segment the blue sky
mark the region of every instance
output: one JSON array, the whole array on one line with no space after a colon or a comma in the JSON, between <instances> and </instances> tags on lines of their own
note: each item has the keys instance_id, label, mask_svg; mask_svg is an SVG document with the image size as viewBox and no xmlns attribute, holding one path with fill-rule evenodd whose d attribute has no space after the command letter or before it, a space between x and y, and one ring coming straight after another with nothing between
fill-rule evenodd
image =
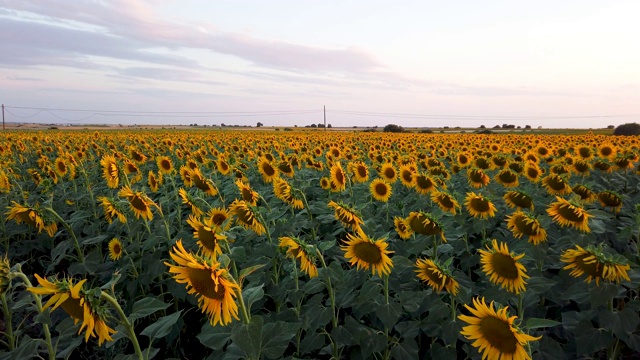
<instances>
[{"instance_id":1,"label":"blue sky","mask_svg":"<svg viewBox=\"0 0 640 360\"><path fill-rule=\"evenodd\" d=\"M640 21L640 1L452 1L268 1L124 0L114 1L52 0L30 1L0 0L0 101L7 106L7 120L50 123L227 124L304 125L322 122L322 107L326 105L328 122L336 126L381 126L392 123L408 126L493 126L499 124L595 128L640 120Z\"/></svg>"}]
</instances>

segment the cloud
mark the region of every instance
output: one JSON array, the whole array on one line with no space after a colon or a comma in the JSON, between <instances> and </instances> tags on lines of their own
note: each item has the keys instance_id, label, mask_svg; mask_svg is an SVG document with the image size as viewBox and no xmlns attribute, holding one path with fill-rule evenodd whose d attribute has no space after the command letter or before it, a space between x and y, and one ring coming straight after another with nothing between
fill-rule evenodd
<instances>
[{"instance_id":1,"label":"cloud","mask_svg":"<svg viewBox=\"0 0 640 360\"><path fill-rule=\"evenodd\" d=\"M12 81L23 81L38 82L43 81L42 79L30 77L12 76L7 76L6 79Z\"/></svg>"}]
</instances>

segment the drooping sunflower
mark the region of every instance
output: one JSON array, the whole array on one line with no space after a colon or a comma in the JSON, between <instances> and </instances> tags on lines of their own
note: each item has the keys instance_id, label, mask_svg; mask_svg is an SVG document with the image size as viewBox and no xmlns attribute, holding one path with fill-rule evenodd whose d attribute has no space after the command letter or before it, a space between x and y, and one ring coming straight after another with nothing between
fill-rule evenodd
<instances>
[{"instance_id":1,"label":"drooping sunflower","mask_svg":"<svg viewBox=\"0 0 640 360\"><path fill-rule=\"evenodd\" d=\"M443 229L439 222L428 213L426 213L419 211L421 212L411 212L406 220L406 221L413 232L424 235L436 235L440 234L442 239L446 241L444 234Z\"/></svg>"},{"instance_id":2,"label":"drooping sunflower","mask_svg":"<svg viewBox=\"0 0 640 360\"><path fill-rule=\"evenodd\" d=\"M141 217L150 222L153 218L153 214L151 210L151 206L155 206L157 209L157 206L147 195L140 191L133 191L129 186L125 186L119 191L118 195L127 199L130 205L130 207L137 219Z\"/></svg>"},{"instance_id":3,"label":"drooping sunflower","mask_svg":"<svg viewBox=\"0 0 640 360\"><path fill-rule=\"evenodd\" d=\"M340 163L341 162L335 162L331 167L330 174L330 178L332 186L332 190L338 192L346 190L347 176Z\"/></svg>"},{"instance_id":4,"label":"drooping sunflower","mask_svg":"<svg viewBox=\"0 0 640 360\"><path fill-rule=\"evenodd\" d=\"M384 202L388 202L392 194L392 189L391 185L381 178L378 178L373 180L370 184L370 192L374 199L378 201Z\"/></svg>"},{"instance_id":5,"label":"drooping sunflower","mask_svg":"<svg viewBox=\"0 0 640 360\"><path fill-rule=\"evenodd\" d=\"M487 198L481 194L477 194L473 192L468 192L465 201L465 205L468 212L474 217L479 217L484 219L495 216L496 208L494 204Z\"/></svg>"},{"instance_id":6,"label":"drooping sunflower","mask_svg":"<svg viewBox=\"0 0 640 360\"><path fill-rule=\"evenodd\" d=\"M606 173L609 173L613 171L613 168L611 164L605 159L601 159L593 162L593 165L592 163L594 169L597 169Z\"/></svg>"},{"instance_id":7,"label":"drooping sunflower","mask_svg":"<svg viewBox=\"0 0 640 360\"><path fill-rule=\"evenodd\" d=\"M507 168L500 171L494 178L496 182L508 188L513 187L518 187L519 185L518 174L514 172Z\"/></svg>"},{"instance_id":8,"label":"drooping sunflower","mask_svg":"<svg viewBox=\"0 0 640 360\"><path fill-rule=\"evenodd\" d=\"M186 222L195 230L193 231L194 238L198 239L197 243L205 256L215 259L223 252L220 246L220 241L225 241L228 239L224 234L220 233L220 228L216 225L210 217L204 219L204 222L197 217L190 215Z\"/></svg>"},{"instance_id":9,"label":"drooping sunflower","mask_svg":"<svg viewBox=\"0 0 640 360\"><path fill-rule=\"evenodd\" d=\"M438 263L430 259L418 259L415 265L417 268L416 272L418 278L426 282L434 291L439 292L444 289L453 296L456 296L459 290L459 284L452 276L449 270Z\"/></svg>"},{"instance_id":10,"label":"drooping sunflower","mask_svg":"<svg viewBox=\"0 0 640 360\"><path fill-rule=\"evenodd\" d=\"M0 296L6 293L7 289L11 284L11 280L9 276L11 269L11 264L6 253L0 260Z\"/></svg>"},{"instance_id":11,"label":"drooping sunflower","mask_svg":"<svg viewBox=\"0 0 640 360\"><path fill-rule=\"evenodd\" d=\"M127 222L126 215L117 202L109 198L105 197L98 197L97 199L100 203L103 208L107 222L110 224L114 221L112 220L116 218L123 224Z\"/></svg>"},{"instance_id":12,"label":"drooping sunflower","mask_svg":"<svg viewBox=\"0 0 640 360\"><path fill-rule=\"evenodd\" d=\"M513 190L505 193L503 197L506 203L509 208L515 208L519 210L521 208L525 208L533 211L534 207L533 198L529 195L521 191Z\"/></svg>"},{"instance_id":13,"label":"drooping sunflower","mask_svg":"<svg viewBox=\"0 0 640 360\"><path fill-rule=\"evenodd\" d=\"M622 197L614 191L605 190L597 194L598 199L601 204L604 208L611 207L614 213L619 213L623 205L622 201Z\"/></svg>"},{"instance_id":14,"label":"drooping sunflower","mask_svg":"<svg viewBox=\"0 0 640 360\"><path fill-rule=\"evenodd\" d=\"M122 257L123 253L123 249L121 241L117 238L113 238L108 244L109 256L114 261L118 260Z\"/></svg>"},{"instance_id":15,"label":"drooping sunflower","mask_svg":"<svg viewBox=\"0 0 640 360\"><path fill-rule=\"evenodd\" d=\"M557 223L561 226L571 226L583 232L590 232L588 224L588 219L594 216L590 214L580 206L557 196L556 197L557 201L551 204L546 211L553 221Z\"/></svg>"},{"instance_id":16,"label":"drooping sunflower","mask_svg":"<svg viewBox=\"0 0 640 360\"><path fill-rule=\"evenodd\" d=\"M483 170L478 168L472 168L467 171L467 178L469 185L475 188L481 188L488 185L490 181L490 177L486 174L485 174Z\"/></svg>"},{"instance_id":17,"label":"drooping sunflower","mask_svg":"<svg viewBox=\"0 0 640 360\"><path fill-rule=\"evenodd\" d=\"M173 170L173 163L171 159L167 156L160 156L156 158L156 161L159 172L161 172L164 174L170 174Z\"/></svg>"},{"instance_id":18,"label":"drooping sunflower","mask_svg":"<svg viewBox=\"0 0 640 360\"><path fill-rule=\"evenodd\" d=\"M148 176L148 182L149 187L152 192L157 192L162 181L162 177L161 173L158 173L158 176L155 175L153 171L149 171Z\"/></svg>"},{"instance_id":19,"label":"drooping sunflower","mask_svg":"<svg viewBox=\"0 0 640 360\"><path fill-rule=\"evenodd\" d=\"M563 176L555 174L550 174L542 179L542 183L545 188L549 194L554 195L559 195L568 194L572 191L570 186Z\"/></svg>"},{"instance_id":20,"label":"drooping sunflower","mask_svg":"<svg viewBox=\"0 0 640 360\"><path fill-rule=\"evenodd\" d=\"M369 178L369 170L366 164L362 161L355 161L357 162L350 163L349 166L349 170L352 172L354 181L360 183L366 182Z\"/></svg>"},{"instance_id":21,"label":"drooping sunflower","mask_svg":"<svg viewBox=\"0 0 640 360\"><path fill-rule=\"evenodd\" d=\"M364 224L361 216L357 210L341 202L337 203L333 201L330 201L327 206L334 209L334 215L335 219L339 221L346 227L350 228L355 231L360 230L360 225Z\"/></svg>"},{"instance_id":22,"label":"drooping sunflower","mask_svg":"<svg viewBox=\"0 0 640 360\"><path fill-rule=\"evenodd\" d=\"M205 259L186 251L182 244L182 240L178 240L170 255L177 265L165 262L165 265L169 266L169 272L174 274L175 282L187 284L188 294L196 294L199 308L207 315L212 326L218 324L225 325L231 322L233 317L238 321L238 307L235 301L241 288L232 280L228 276L226 269L220 268L220 264L210 259Z\"/></svg>"},{"instance_id":23,"label":"drooping sunflower","mask_svg":"<svg viewBox=\"0 0 640 360\"><path fill-rule=\"evenodd\" d=\"M525 254L516 255L510 252L507 244L503 242L499 243L493 238L491 246L487 245L487 250L480 249L482 269L485 274L490 277L490 281L494 284L499 285L506 290L516 294L525 291L525 279L529 278L524 267L519 261Z\"/></svg>"},{"instance_id":24,"label":"drooping sunflower","mask_svg":"<svg viewBox=\"0 0 640 360\"><path fill-rule=\"evenodd\" d=\"M197 166L194 162L194 168L191 168L185 165L181 166L179 170L179 173L182 180L185 186L189 187L193 186L193 182L191 174L191 171L196 168L197 168Z\"/></svg>"},{"instance_id":25,"label":"drooping sunflower","mask_svg":"<svg viewBox=\"0 0 640 360\"><path fill-rule=\"evenodd\" d=\"M492 301L488 307L484 299L473 298L473 308L465 304L465 308L471 312L473 316L459 315L458 318L470 325L463 327L461 334L469 340L474 340L472 346L478 348L478 352L483 352L482 358L487 359L496 360L500 359L505 360L529 360L531 359L526 349L528 342L539 340L542 337L534 337L523 333L513 322L517 320L517 316L509 316L507 312L509 307L505 307L496 311Z\"/></svg>"},{"instance_id":26,"label":"drooping sunflower","mask_svg":"<svg viewBox=\"0 0 640 360\"><path fill-rule=\"evenodd\" d=\"M204 177L199 168L196 168L190 171L190 177L193 184L199 189L211 196L215 196L218 194L218 190L212 180Z\"/></svg>"},{"instance_id":27,"label":"drooping sunflower","mask_svg":"<svg viewBox=\"0 0 640 360\"><path fill-rule=\"evenodd\" d=\"M117 188L119 183L119 172L116 160L114 156L110 155L106 155L99 161L103 169L103 177L107 182L107 186L111 188Z\"/></svg>"},{"instance_id":28,"label":"drooping sunflower","mask_svg":"<svg viewBox=\"0 0 640 360\"><path fill-rule=\"evenodd\" d=\"M244 201L253 206L256 206L259 199L259 194L252 189L251 185L238 178L235 183L240 192L242 197Z\"/></svg>"},{"instance_id":29,"label":"drooping sunflower","mask_svg":"<svg viewBox=\"0 0 640 360\"><path fill-rule=\"evenodd\" d=\"M546 230L541 225L538 219L532 215L524 213L520 211L517 211L506 218L508 228L512 233L515 238L520 238L524 235L528 235L528 242L537 245L546 240L547 236Z\"/></svg>"},{"instance_id":30,"label":"drooping sunflower","mask_svg":"<svg viewBox=\"0 0 640 360\"><path fill-rule=\"evenodd\" d=\"M294 191L290 184L285 180L281 178L276 178L273 182L273 188L275 196L281 200L288 204L295 209L303 209L304 205L303 201L295 195Z\"/></svg>"},{"instance_id":31,"label":"drooping sunflower","mask_svg":"<svg viewBox=\"0 0 640 360\"><path fill-rule=\"evenodd\" d=\"M86 279L82 280L75 284L71 278L62 280L53 280L53 282L34 274L39 284L39 287L28 287L27 290L35 294L47 296L52 295L43 307L43 310L51 307L51 312L60 307L73 319L75 324L81 322L78 334L85 330L85 343L92 337L97 337L100 346L106 341L113 341L111 335L117 332L109 327L106 322L107 309L97 305L98 299L91 298L91 292L85 292L83 288Z\"/></svg>"},{"instance_id":32,"label":"drooping sunflower","mask_svg":"<svg viewBox=\"0 0 640 360\"><path fill-rule=\"evenodd\" d=\"M407 220L401 217L394 217L394 225L396 232L397 232L401 239L405 240L410 238L413 233L413 231L410 226L410 225Z\"/></svg>"},{"instance_id":33,"label":"drooping sunflower","mask_svg":"<svg viewBox=\"0 0 640 360\"><path fill-rule=\"evenodd\" d=\"M388 244L384 238L376 240L369 239L362 231L358 231L358 236L347 234L347 240L345 240L345 246L340 247L345 253L345 258L350 261L351 265L356 265L357 269L371 269L373 274L377 272L378 276L389 275L394 264L389 256L393 251L387 250Z\"/></svg>"},{"instance_id":34,"label":"drooping sunflower","mask_svg":"<svg viewBox=\"0 0 640 360\"><path fill-rule=\"evenodd\" d=\"M584 160L579 159L575 161L574 161L572 165L572 168L575 173L581 176L585 177L589 176L591 168L591 166L589 162Z\"/></svg>"},{"instance_id":35,"label":"drooping sunflower","mask_svg":"<svg viewBox=\"0 0 640 360\"><path fill-rule=\"evenodd\" d=\"M431 197L432 201L436 203L442 210L455 214L460 207L460 206L456 199L450 194L446 192L435 191L431 193Z\"/></svg>"},{"instance_id":36,"label":"drooping sunflower","mask_svg":"<svg viewBox=\"0 0 640 360\"><path fill-rule=\"evenodd\" d=\"M311 278L318 277L318 271L314 261L315 255L307 251L306 244L299 239L294 237L279 237L279 246L282 248L286 248L286 254L288 258L296 259L300 259L300 268Z\"/></svg>"},{"instance_id":37,"label":"drooping sunflower","mask_svg":"<svg viewBox=\"0 0 640 360\"><path fill-rule=\"evenodd\" d=\"M279 162L277 167L279 171L279 172L284 174L290 178L293 178L295 174L294 169L290 161L284 161Z\"/></svg>"},{"instance_id":38,"label":"drooping sunflower","mask_svg":"<svg viewBox=\"0 0 640 360\"><path fill-rule=\"evenodd\" d=\"M598 286L601 279L610 281L618 283L624 280L630 281L627 271L630 270L630 265L615 260L615 259L608 257L601 251L590 245L585 249L577 245L573 249L567 249L561 256L561 261L567 263L562 269L571 271L570 275L577 278L587 273L586 283L590 283L593 279Z\"/></svg>"},{"instance_id":39,"label":"drooping sunflower","mask_svg":"<svg viewBox=\"0 0 640 360\"><path fill-rule=\"evenodd\" d=\"M245 228L254 231L258 235L262 235L267 231L263 225L257 218L253 208L244 201L236 199L229 207L229 211L236 216L236 222Z\"/></svg>"},{"instance_id":40,"label":"drooping sunflower","mask_svg":"<svg viewBox=\"0 0 640 360\"><path fill-rule=\"evenodd\" d=\"M434 179L428 175L423 173L414 173L414 189L420 194L428 194L436 190L436 183Z\"/></svg>"},{"instance_id":41,"label":"drooping sunflower","mask_svg":"<svg viewBox=\"0 0 640 360\"><path fill-rule=\"evenodd\" d=\"M572 192L580 197L580 199L586 203L591 203L598 199L598 194L594 192L588 187L586 185L578 184L579 185L575 185L572 189Z\"/></svg>"},{"instance_id":42,"label":"drooping sunflower","mask_svg":"<svg viewBox=\"0 0 640 360\"><path fill-rule=\"evenodd\" d=\"M278 169L272 165L270 161L265 157L261 157L258 162L258 170L262 175L265 182L269 183L273 181L278 175Z\"/></svg>"},{"instance_id":43,"label":"drooping sunflower","mask_svg":"<svg viewBox=\"0 0 640 360\"><path fill-rule=\"evenodd\" d=\"M231 221L227 221L233 216L227 209L220 207L216 208L213 208L208 211L207 216L211 221L213 225L222 229L223 230L228 230L231 225Z\"/></svg>"},{"instance_id":44,"label":"drooping sunflower","mask_svg":"<svg viewBox=\"0 0 640 360\"><path fill-rule=\"evenodd\" d=\"M42 212L38 207L30 207L22 205L12 200L12 206L8 206L7 209L10 209L4 214L7 216L7 220L15 220L17 224L24 223L37 229L39 233L45 230L50 237L54 236L57 230L57 223L46 221L45 217Z\"/></svg>"}]
</instances>

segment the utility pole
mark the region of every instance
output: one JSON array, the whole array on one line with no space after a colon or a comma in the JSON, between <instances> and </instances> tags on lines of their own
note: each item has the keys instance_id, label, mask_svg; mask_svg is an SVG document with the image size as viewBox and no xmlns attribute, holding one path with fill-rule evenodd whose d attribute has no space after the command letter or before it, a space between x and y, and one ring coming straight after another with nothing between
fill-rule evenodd
<instances>
[{"instance_id":1,"label":"utility pole","mask_svg":"<svg viewBox=\"0 0 640 360\"><path fill-rule=\"evenodd\" d=\"M2 116L3 132L5 129L5 118L4 113L5 107L3 103L2 105Z\"/></svg>"},{"instance_id":2,"label":"utility pole","mask_svg":"<svg viewBox=\"0 0 640 360\"><path fill-rule=\"evenodd\" d=\"M326 115L326 106L323 106L324 122L324 130L325 132L327 128Z\"/></svg>"}]
</instances>

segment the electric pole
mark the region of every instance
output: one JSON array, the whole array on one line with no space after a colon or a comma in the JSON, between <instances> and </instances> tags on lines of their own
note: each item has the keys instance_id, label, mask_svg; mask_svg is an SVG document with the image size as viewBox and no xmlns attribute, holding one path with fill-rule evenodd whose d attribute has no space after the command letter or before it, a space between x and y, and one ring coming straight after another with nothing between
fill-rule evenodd
<instances>
[{"instance_id":1,"label":"electric pole","mask_svg":"<svg viewBox=\"0 0 640 360\"><path fill-rule=\"evenodd\" d=\"M2 105L2 116L3 132L5 129L5 120L4 111L5 107L3 103Z\"/></svg>"},{"instance_id":2,"label":"electric pole","mask_svg":"<svg viewBox=\"0 0 640 360\"><path fill-rule=\"evenodd\" d=\"M324 123L324 130L325 132L327 128L326 115L326 106L323 106Z\"/></svg>"}]
</instances>

